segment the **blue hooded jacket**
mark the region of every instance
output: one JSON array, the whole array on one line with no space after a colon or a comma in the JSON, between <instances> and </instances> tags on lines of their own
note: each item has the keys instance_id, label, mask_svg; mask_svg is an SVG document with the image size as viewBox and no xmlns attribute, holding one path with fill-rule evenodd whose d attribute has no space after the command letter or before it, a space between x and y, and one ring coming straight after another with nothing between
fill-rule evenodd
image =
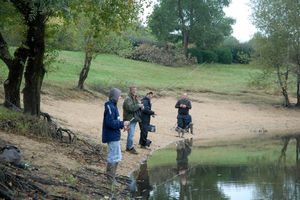
<instances>
[{"instance_id":1,"label":"blue hooded jacket","mask_svg":"<svg viewBox=\"0 0 300 200\"><path fill-rule=\"evenodd\" d=\"M103 120L102 135L102 142L105 143L111 142L114 141L119 141L120 139L121 134L120 129L122 129L124 127L124 123L121 121L120 120L119 114L117 106L116 101L112 100L109 100L109 101L105 103L105 108Z\"/></svg>"}]
</instances>

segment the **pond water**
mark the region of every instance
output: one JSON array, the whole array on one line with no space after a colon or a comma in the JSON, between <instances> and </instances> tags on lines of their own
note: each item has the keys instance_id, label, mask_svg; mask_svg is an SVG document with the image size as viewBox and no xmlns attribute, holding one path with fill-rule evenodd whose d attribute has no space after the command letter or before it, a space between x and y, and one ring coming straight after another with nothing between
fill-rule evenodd
<instances>
[{"instance_id":1,"label":"pond water","mask_svg":"<svg viewBox=\"0 0 300 200\"><path fill-rule=\"evenodd\" d=\"M224 166L220 165L210 165L196 164L190 165L188 159L192 151L192 146L188 139L177 144L176 153L176 161L174 165L148 167L146 162L142 164L139 170L134 173L135 186L136 192L132 193L135 199L177 200L263 200L267 199L278 200L300 200L300 166L277 166L271 163L244 165L240 166L228 165Z\"/></svg>"}]
</instances>

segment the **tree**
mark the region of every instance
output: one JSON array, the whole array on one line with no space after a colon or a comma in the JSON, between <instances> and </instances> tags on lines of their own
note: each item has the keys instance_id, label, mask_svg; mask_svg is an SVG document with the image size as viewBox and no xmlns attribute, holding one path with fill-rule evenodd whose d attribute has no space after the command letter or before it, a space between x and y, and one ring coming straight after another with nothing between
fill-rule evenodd
<instances>
[{"instance_id":1,"label":"tree","mask_svg":"<svg viewBox=\"0 0 300 200\"><path fill-rule=\"evenodd\" d=\"M83 67L80 73L79 79L77 87L80 89L84 89L84 83L88 75L90 68L91 62L93 58L98 53L102 51L102 45L105 40L107 35L111 32L119 32L125 29L127 25L135 19L137 15L136 14L137 2L132 1L116 0L112 2L108 0L100 1L89 0L85 0L86 2L85 4L81 4L77 9L78 14L75 20L77 24L81 24L80 29L84 29L84 46L85 58Z\"/></svg>"},{"instance_id":2,"label":"tree","mask_svg":"<svg viewBox=\"0 0 300 200\"><path fill-rule=\"evenodd\" d=\"M93 20L101 19L101 21L92 21L93 25L98 23L102 24L91 29L92 36L87 38L93 39L95 34L102 34L106 33L106 29L110 29L110 25L114 29L121 29L124 20L132 18L123 16L132 13L127 11L131 8L126 6L133 4L133 1L118 1L102 0L94 1L88 0L84 1L56 0L49 1L43 0L35 0L31 1L25 0L0 0L1 5L6 5L0 8L2 12L6 8L11 8L6 14L9 24L15 15L19 17L25 30L25 36L21 46L15 51L14 56L10 56L8 45L3 36L1 28L0 37L0 57L8 67L9 71L8 79L4 82L5 94L5 100L6 104L11 104L20 107L20 86L24 69L25 86L23 90L23 94L24 112L36 116L40 116L40 93L45 73L46 72L44 60L45 54L45 32L48 20L57 17L63 19L72 17L76 13L71 13L70 10L79 10L87 15L97 16ZM95 3L89 7L88 3ZM105 24L102 29L97 29ZM125 13L119 12L121 9ZM78 6L74 9L76 4ZM94 14L97 10L98 12Z\"/></svg>"},{"instance_id":3,"label":"tree","mask_svg":"<svg viewBox=\"0 0 300 200\"><path fill-rule=\"evenodd\" d=\"M22 26L22 20L21 16L16 9L10 3L1 1L0 16L2 20L0 22L0 57L7 66L8 68L8 76L4 83L4 88L5 96L4 105L7 107L17 106L16 107L20 108L20 88L26 60L27 60L29 51L28 52L27 41L24 36L26 32L26 27ZM20 32L18 35L20 39L20 44L14 43L19 46L14 52L14 55L11 55L6 41L4 38L4 33L10 34L11 32L5 31L10 29L15 30L25 30L24 32ZM11 13L16 13L13 15L9 14Z\"/></svg>"},{"instance_id":4,"label":"tree","mask_svg":"<svg viewBox=\"0 0 300 200\"><path fill-rule=\"evenodd\" d=\"M232 61L235 63L248 64L252 55L254 52L253 46L252 46L251 42L247 42L241 43L235 38L232 36L225 38L222 45L223 47L230 48L232 55Z\"/></svg>"},{"instance_id":5,"label":"tree","mask_svg":"<svg viewBox=\"0 0 300 200\"><path fill-rule=\"evenodd\" d=\"M262 36L258 43L260 55L265 61L267 65L275 68L277 73L278 81L285 99L285 105L288 106L290 105L287 88L288 88L288 79L290 72L295 72L297 76L297 105L300 106L300 67L299 63L300 59L300 17L299 13L300 7L300 1L286 0L251 0L252 5L254 21L257 27L261 32Z\"/></svg>"},{"instance_id":6,"label":"tree","mask_svg":"<svg viewBox=\"0 0 300 200\"><path fill-rule=\"evenodd\" d=\"M287 44L285 40L281 40L282 36L276 34L271 37L267 37L259 36L256 37L256 51L259 52L259 59L261 63L266 66L271 68L276 71L275 72L277 79L277 81L281 90L281 92L284 98L284 106L289 107L290 105L289 94L288 90L289 76L292 69L292 67L289 63L287 57L288 59L288 49Z\"/></svg>"},{"instance_id":7,"label":"tree","mask_svg":"<svg viewBox=\"0 0 300 200\"><path fill-rule=\"evenodd\" d=\"M179 40L183 41L182 42L185 54L187 55L187 51L189 43L195 43L200 48L205 49L209 49L218 45L223 40L224 36L229 36L232 30L231 27L235 20L226 17L223 8L229 5L230 1L228 0L204 1L206 0L160 0L158 5L156 5L149 21L149 26L160 41L169 41L173 42Z\"/></svg>"},{"instance_id":8,"label":"tree","mask_svg":"<svg viewBox=\"0 0 300 200\"><path fill-rule=\"evenodd\" d=\"M20 108L20 86L24 69L25 86L23 90L23 94L24 112L32 115L39 116L40 112L40 92L45 72L46 72L44 63L45 43L45 34L46 24L50 16L57 16L68 7L69 1L48 1L36 0L32 1L24 0L13 0L9 1L5 0L1 0L1 5L5 5L4 8L9 8L6 14L7 24L13 23L16 15L18 17L24 27L24 39L19 48L15 51L14 56L11 56L8 49L8 45L0 31L0 52L1 58L7 66L9 70L8 77L4 84L5 94L5 105L14 105Z\"/></svg>"}]
</instances>

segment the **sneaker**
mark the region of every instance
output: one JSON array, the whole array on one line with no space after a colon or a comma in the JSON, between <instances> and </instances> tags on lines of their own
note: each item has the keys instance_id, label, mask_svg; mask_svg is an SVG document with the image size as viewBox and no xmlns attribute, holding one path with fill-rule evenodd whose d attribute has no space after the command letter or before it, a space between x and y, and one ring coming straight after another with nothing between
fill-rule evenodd
<instances>
[{"instance_id":1,"label":"sneaker","mask_svg":"<svg viewBox=\"0 0 300 200\"><path fill-rule=\"evenodd\" d=\"M151 140L147 140L146 145L146 146L150 147L150 146L152 142Z\"/></svg>"},{"instance_id":2,"label":"sneaker","mask_svg":"<svg viewBox=\"0 0 300 200\"><path fill-rule=\"evenodd\" d=\"M126 151L132 154L138 154L138 153L134 147L130 149L126 149Z\"/></svg>"},{"instance_id":3,"label":"sneaker","mask_svg":"<svg viewBox=\"0 0 300 200\"><path fill-rule=\"evenodd\" d=\"M149 147L142 145L140 145L141 150L142 149L151 150Z\"/></svg>"}]
</instances>

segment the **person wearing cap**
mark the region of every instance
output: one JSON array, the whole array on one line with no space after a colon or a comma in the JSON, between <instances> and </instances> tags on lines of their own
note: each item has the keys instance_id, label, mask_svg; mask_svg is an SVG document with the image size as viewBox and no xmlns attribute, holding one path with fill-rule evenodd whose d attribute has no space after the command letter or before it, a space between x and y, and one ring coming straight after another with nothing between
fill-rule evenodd
<instances>
[{"instance_id":1,"label":"person wearing cap","mask_svg":"<svg viewBox=\"0 0 300 200\"><path fill-rule=\"evenodd\" d=\"M137 97L137 88L135 87L130 87L130 91L128 95L124 101L123 106L123 119L127 121L130 121L127 138L126 151L133 154L138 154L138 153L134 147L134 141L135 129L137 122L141 122L141 118L140 114L142 107L143 109L143 104L141 104Z\"/></svg>"},{"instance_id":2,"label":"person wearing cap","mask_svg":"<svg viewBox=\"0 0 300 200\"><path fill-rule=\"evenodd\" d=\"M151 110L152 105L151 104L151 100L153 96L153 92L148 92L144 98L143 97L142 102L144 107L141 112L141 122L139 123L140 129L140 138L139 143L141 146L141 148L145 148L150 147L150 145L152 141L148 139L148 134L150 123L150 117L155 115L155 112Z\"/></svg>"},{"instance_id":3,"label":"person wearing cap","mask_svg":"<svg viewBox=\"0 0 300 200\"><path fill-rule=\"evenodd\" d=\"M102 135L102 141L103 143L107 143L108 147L107 164L106 172L107 170L108 179L113 183L115 183L115 177L118 164L122 159L120 141L121 133L120 129L125 129L129 126L129 121L121 121L120 119L119 112L117 106L118 101L121 97L121 92L118 88L114 88L110 91L109 96L109 100L105 103L104 107L105 107L103 120Z\"/></svg>"},{"instance_id":4,"label":"person wearing cap","mask_svg":"<svg viewBox=\"0 0 300 200\"><path fill-rule=\"evenodd\" d=\"M181 99L178 100L175 106L178 110L177 121L177 125L176 130L187 130L192 123L192 119L190 115L189 116L189 111L192 107L191 102L188 98L188 97L187 93L184 93L181 98ZM184 133L185 132L182 132L182 137Z\"/></svg>"}]
</instances>

